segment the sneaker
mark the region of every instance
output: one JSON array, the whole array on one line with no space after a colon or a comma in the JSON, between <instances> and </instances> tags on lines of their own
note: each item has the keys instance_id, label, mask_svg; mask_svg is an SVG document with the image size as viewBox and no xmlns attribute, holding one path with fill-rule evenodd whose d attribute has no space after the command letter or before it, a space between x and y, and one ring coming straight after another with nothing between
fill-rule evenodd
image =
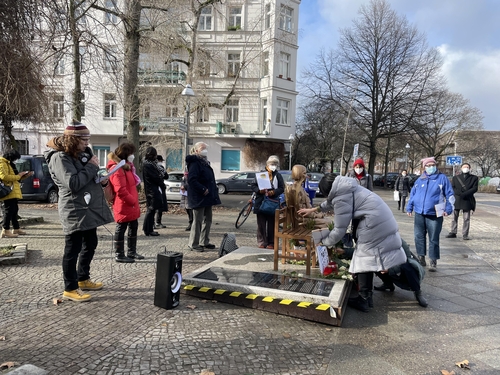
<instances>
[{"instance_id":1,"label":"sneaker","mask_svg":"<svg viewBox=\"0 0 500 375\"><path fill-rule=\"evenodd\" d=\"M77 290L69 291L64 291L63 294L63 299L67 299L78 302L83 302L88 301L91 299L91 295L89 294L84 293L81 289L75 289Z\"/></svg>"},{"instance_id":2,"label":"sneaker","mask_svg":"<svg viewBox=\"0 0 500 375\"><path fill-rule=\"evenodd\" d=\"M203 248L210 249L214 249L217 247L213 244L206 244L208 245L204 245Z\"/></svg>"},{"instance_id":3,"label":"sneaker","mask_svg":"<svg viewBox=\"0 0 500 375\"><path fill-rule=\"evenodd\" d=\"M425 267L426 265L425 256L418 256L418 260L421 265L421 266Z\"/></svg>"},{"instance_id":4,"label":"sneaker","mask_svg":"<svg viewBox=\"0 0 500 375\"><path fill-rule=\"evenodd\" d=\"M192 251L200 252L204 252L204 251L203 247L199 246L189 246L189 249Z\"/></svg>"},{"instance_id":5,"label":"sneaker","mask_svg":"<svg viewBox=\"0 0 500 375\"><path fill-rule=\"evenodd\" d=\"M471 239L467 236L463 236L463 240L469 240Z\"/></svg>"},{"instance_id":6,"label":"sneaker","mask_svg":"<svg viewBox=\"0 0 500 375\"><path fill-rule=\"evenodd\" d=\"M160 223L158 223L154 225L155 230L156 229L159 229L166 228L166 226Z\"/></svg>"},{"instance_id":7,"label":"sneaker","mask_svg":"<svg viewBox=\"0 0 500 375\"><path fill-rule=\"evenodd\" d=\"M428 303L425 298L424 298L422 293L421 290L414 292L415 297L419 305L423 307L427 307L428 305Z\"/></svg>"},{"instance_id":8,"label":"sneaker","mask_svg":"<svg viewBox=\"0 0 500 375\"><path fill-rule=\"evenodd\" d=\"M79 288L83 290L99 290L103 288L103 283L99 282L94 282L89 279L84 281L79 281L78 284Z\"/></svg>"},{"instance_id":9,"label":"sneaker","mask_svg":"<svg viewBox=\"0 0 500 375\"><path fill-rule=\"evenodd\" d=\"M191 225L189 225L189 226L185 228L185 231L191 231Z\"/></svg>"},{"instance_id":10,"label":"sneaker","mask_svg":"<svg viewBox=\"0 0 500 375\"><path fill-rule=\"evenodd\" d=\"M435 260L431 259L430 264L430 266L429 271L432 272L436 272L437 270L437 260Z\"/></svg>"},{"instance_id":11,"label":"sneaker","mask_svg":"<svg viewBox=\"0 0 500 375\"><path fill-rule=\"evenodd\" d=\"M458 236L454 233L450 233L445 237L448 238L455 238Z\"/></svg>"}]
</instances>

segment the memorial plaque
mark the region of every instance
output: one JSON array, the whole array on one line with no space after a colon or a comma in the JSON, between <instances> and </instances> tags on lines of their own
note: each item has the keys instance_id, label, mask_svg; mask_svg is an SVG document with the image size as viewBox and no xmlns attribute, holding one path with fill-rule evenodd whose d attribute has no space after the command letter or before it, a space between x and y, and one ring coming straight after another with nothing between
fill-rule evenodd
<instances>
[{"instance_id":1,"label":"memorial plaque","mask_svg":"<svg viewBox=\"0 0 500 375\"><path fill-rule=\"evenodd\" d=\"M335 282L331 280L321 280L290 276L286 275L280 275L262 272L256 272L215 267L212 267L192 277L195 279L199 279L215 281L223 283L256 286L266 288L290 291L305 294L328 297L334 286Z\"/></svg>"}]
</instances>

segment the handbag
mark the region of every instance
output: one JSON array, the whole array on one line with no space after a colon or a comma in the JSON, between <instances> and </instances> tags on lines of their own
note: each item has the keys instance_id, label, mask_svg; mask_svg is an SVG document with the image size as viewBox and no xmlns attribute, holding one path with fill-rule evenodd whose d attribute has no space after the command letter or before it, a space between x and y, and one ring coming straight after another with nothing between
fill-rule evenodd
<instances>
[{"instance_id":1,"label":"handbag","mask_svg":"<svg viewBox=\"0 0 500 375\"><path fill-rule=\"evenodd\" d=\"M267 215L274 215L276 210L279 209L279 199L272 199L267 196L265 196L263 201L259 209L258 213L264 214Z\"/></svg>"},{"instance_id":2,"label":"handbag","mask_svg":"<svg viewBox=\"0 0 500 375\"><path fill-rule=\"evenodd\" d=\"M112 183L108 179L108 181L107 185L103 187L103 190L104 196L106 200L109 204L113 204L116 196Z\"/></svg>"},{"instance_id":3,"label":"handbag","mask_svg":"<svg viewBox=\"0 0 500 375\"><path fill-rule=\"evenodd\" d=\"M394 195L393 199L395 200L393 201L398 201L400 200L399 195L399 191L397 190L395 190L393 195Z\"/></svg>"},{"instance_id":4,"label":"handbag","mask_svg":"<svg viewBox=\"0 0 500 375\"><path fill-rule=\"evenodd\" d=\"M0 182L0 198L3 198L10 194L12 191L12 187L6 186L1 180Z\"/></svg>"}]
</instances>

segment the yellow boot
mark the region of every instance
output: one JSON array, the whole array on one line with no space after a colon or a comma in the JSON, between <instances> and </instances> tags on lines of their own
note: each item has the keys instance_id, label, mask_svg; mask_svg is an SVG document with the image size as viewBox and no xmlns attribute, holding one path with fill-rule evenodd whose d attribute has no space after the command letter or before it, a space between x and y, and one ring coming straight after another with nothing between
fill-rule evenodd
<instances>
[{"instance_id":1,"label":"yellow boot","mask_svg":"<svg viewBox=\"0 0 500 375\"><path fill-rule=\"evenodd\" d=\"M14 234L7 230L3 229L2 230L0 236L0 238L17 238L18 236L18 234Z\"/></svg>"},{"instance_id":2,"label":"yellow boot","mask_svg":"<svg viewBox=\"0 0 500 375\"><path fill-rule=\"evenodd\" d=\"M28 234L23 230L19 229L13 229L12 232L14 234L20 235L24 235Z\"/></svg>"}]
</instances>

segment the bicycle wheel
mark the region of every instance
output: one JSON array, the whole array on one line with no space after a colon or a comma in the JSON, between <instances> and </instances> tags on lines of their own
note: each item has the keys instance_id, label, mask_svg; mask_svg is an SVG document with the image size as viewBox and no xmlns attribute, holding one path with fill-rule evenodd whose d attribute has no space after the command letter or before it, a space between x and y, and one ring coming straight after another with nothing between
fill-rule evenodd
<instances>
[{"instance_id":1,"label":"bicycle wheel","mask_svg":"<svg viewBox=\"0 0 500 375\"><path fill-rule=\"evenodd\" d=\"M252 206L252 202L248 202L242 209L239 214L237 219L235 223L235 226L237 229L241 227L241 226L246 220L250 214L251 212Z\"/></svg>"}]
</instances>

